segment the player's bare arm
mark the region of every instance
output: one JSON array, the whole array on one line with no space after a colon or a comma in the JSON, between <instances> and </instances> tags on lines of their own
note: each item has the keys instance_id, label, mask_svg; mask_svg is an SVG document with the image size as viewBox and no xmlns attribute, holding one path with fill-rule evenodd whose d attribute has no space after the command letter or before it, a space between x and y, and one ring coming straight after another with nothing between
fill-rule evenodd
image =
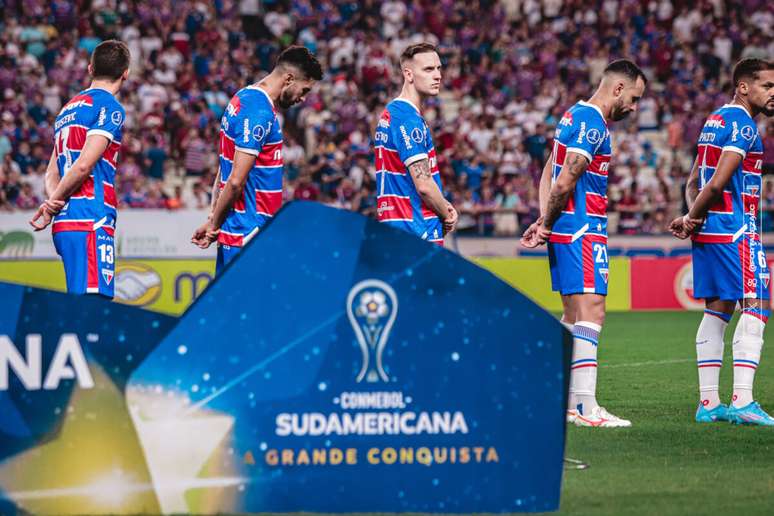
<instances>
[{"instance_id":1,"label":"player's bare arm","mask_svg":"<svg viewBox=\"0 0 774 516\"><path fill-rule=\"evenodd\" d=\"M568 152L563 166L561 172L549 192L548 199L542 225L538 228L536 237L541 244L547 242L551 234L553 225L559 217L562 211L566 206L570 196L574 190L577 181L586 170L590 163L588 159L577 152Z\"/></svg>"},{"instance_id":2,"label":"player's bare arm","mask_svg":"<svg viewBox=\"0 0 774 516\"><path fill-rule=\"evenodd\" d=\"M219 168L214 179L212 187L210 208L208 218L211 218L214 212L220 192L221 172Z\"/></svg>"},{"instance_id":3,"label":"player's bare arm","mask_svg":"<svg viewBox=\"0 0 774 516\"><path fill-rule=\"evenodd\" d=\"M408 167L410 173L415 186L418 193L427 207L435 213L443 223L444 233L455 231L458 215L454 208L444 197L437 184L433 179L428 159L421 159Z\"/></svg>"},{"instance_id":4,"label":"player's bare arm","mask_svg":"<svg viewBox=\"0 0 774 516\"><path fill-rule=\"evenodd\" d=\"M46 188L54 187L54 191L50 194L49 199L40 206L30 222L35 231L43 230L48 226L53 218L69 199L72 194L78 190L91 173L95 165L102 156L110 142L104 135L91 135L87 137L80 155L60 181L54 186L54 179L49 177L49 172L53 175L50 161L46 176Z\"/></svg>"},{"instance_id":5,"label":"player's bare arm","mask_svg":"<svg viewBox=\"0 0 774 516\"><path fill-rule=\"evenodd\" d=\"M254 155L236 150L232 171L221 192L217 197L213 211L207 222L198 228L192 237L191 242L203 249L208 248L217 238L221 226L232 207L243 191L248 175L254 164L256 159Z\"/></svg>"},{"instance_id":6,"label":"player's bare arm","mask_svg":"<svg viewBox=\"0 0 774 516\"><path fill-rule=\"evenodd\" d=\"M741 165L743 158L741 154L731 151L726 151L721 154L715 173L708 184L697 195L693 204L686 215L675 219L670 225L670 229L673 235L681 239L686 239L702 224L710 207L715 202L721 197L726 186L734 173Z\"/></svg>"},{"instance_id":7,"label":"player's bare arm","mask_svg":"<svg viewBox=\"0 0 774 516\"><path fill-rule=\"evenodd\" d=\"M539 202L540 216L537 221L530 225L524 233L520 241L522 245L528 248L538 247L539 243L536 239L537 229L542 225L547 208L549 195L551 187L551 183L553 159L553 150L549 156L544 166L539 184Z\"/></svg>"}]
</instances>

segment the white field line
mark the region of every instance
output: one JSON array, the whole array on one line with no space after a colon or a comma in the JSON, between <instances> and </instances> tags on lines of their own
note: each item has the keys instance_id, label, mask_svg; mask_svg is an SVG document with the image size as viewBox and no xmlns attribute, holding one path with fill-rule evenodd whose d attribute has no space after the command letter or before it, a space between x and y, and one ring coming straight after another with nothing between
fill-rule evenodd
<instances>
[{"instance_id":1,"label":"white field line","mask_svg":"<svg viewBox=\"0 0 774 516\"><path fill-rule=\"evenodd\" d=\"M614 364L602 364L598 367L611 368L634 367L640 367L671 364L693 362L696 360L694 359L685 358L683 359L672 359L664 360L648 361L628 363Z\"/></svg>"}]
</instances>

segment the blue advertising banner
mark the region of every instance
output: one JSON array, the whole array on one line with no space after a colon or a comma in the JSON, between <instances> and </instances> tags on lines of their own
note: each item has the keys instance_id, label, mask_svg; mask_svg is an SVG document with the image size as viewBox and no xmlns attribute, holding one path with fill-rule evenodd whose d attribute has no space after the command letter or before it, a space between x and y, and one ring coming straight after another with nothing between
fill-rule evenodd
<instances>
[{"instance_id":1,"label":"blue advertising banner","mask_svg":"<svg viewBox=\"0 0 774 516\"><path fill-rule=\"evenodd\" d=\"M428 512L451 513L547 511L558 509L564 447L566 383L570 347L567 334L554 318L490 273L444 249L352 213L302 202L288 204L209 287L179 320L97 299L0 284L0 514L8 507L41 514L293 512Z\"/></svg>"}]
</instances>

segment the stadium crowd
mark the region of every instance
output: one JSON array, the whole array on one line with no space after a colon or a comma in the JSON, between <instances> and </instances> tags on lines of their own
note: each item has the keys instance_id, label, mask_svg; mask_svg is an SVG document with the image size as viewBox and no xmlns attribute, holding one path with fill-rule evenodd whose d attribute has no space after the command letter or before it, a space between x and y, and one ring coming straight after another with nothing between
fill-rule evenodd
<instances>
[{"instance_id":1,"label":"stadium crowd","mask_svg":"<svg viewBox=\"0 0 774 516\"><path fill-rule=\"evenodd\" d=\"M702 123L710 111L729 100L731 66L740 57L774 58L774 6L765 0L500 0L361 0L225 0L184 2L169 0L118 1L6 0L0 10L0 210L33 209L44 199L43 179L53 140L52 122L64 102L88 84L86 67L91 50L103 39L117 38L127 42L132 52L131 76L118 96L127 111L117 183L121 208L206 209L217 164L217 135L220 117L233 92L263 76L280 50L293 42L305 45L322 60L327 76L305 102L284 114L286 199L309 199L373 215L376 203L370 140L383 105L398 93L400 81L396 58L407 44L425 40L437 45L445 67L442 94L428 102L423 114L433 130L445 192L460 211L459 233L514 236L538 216L537 183L558 119L576 100L589 97L609 59L630 55L645 70L651 82L636 115L612 126L614 149L610 186L610 229L619 233L661 233L672 216L683 210L682 192ZM766 172L774 173L774 122L761 120ZM767 215L774 211L774 185L767 180L764 192ZM771 217L765 217L765 229L772 229Z\"/></svg>"}]
</instances>

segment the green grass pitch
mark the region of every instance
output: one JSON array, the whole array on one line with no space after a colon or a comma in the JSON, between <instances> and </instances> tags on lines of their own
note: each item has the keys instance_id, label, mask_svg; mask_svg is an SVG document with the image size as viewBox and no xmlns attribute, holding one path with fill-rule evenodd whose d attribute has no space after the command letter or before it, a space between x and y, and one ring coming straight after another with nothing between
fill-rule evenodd
<instances>
[{"instance_id":1,"label":"green grass pitch","mask_svg":"<svg viewBox=\"0 0 774 516\"><path fill-rule=\"evenodd\" d=\"M698 395L694 337L702 314L681 312L609 313L599 341L598 400L613 413L632 420L633 426L628 429L594 429L569 427L566 456L589 462L588 470L565 471L560 514L656 514L660 515L739 514L774 514L774 428L738 427L726 423L698 424L693 421ZM767 411L774 411L774 333L769 329L756 379L755 397ZM729 403L732 389L731 344L736 316L727 329L724 362L721 372L721 400Z\"/></svg>"}]
</instances>

